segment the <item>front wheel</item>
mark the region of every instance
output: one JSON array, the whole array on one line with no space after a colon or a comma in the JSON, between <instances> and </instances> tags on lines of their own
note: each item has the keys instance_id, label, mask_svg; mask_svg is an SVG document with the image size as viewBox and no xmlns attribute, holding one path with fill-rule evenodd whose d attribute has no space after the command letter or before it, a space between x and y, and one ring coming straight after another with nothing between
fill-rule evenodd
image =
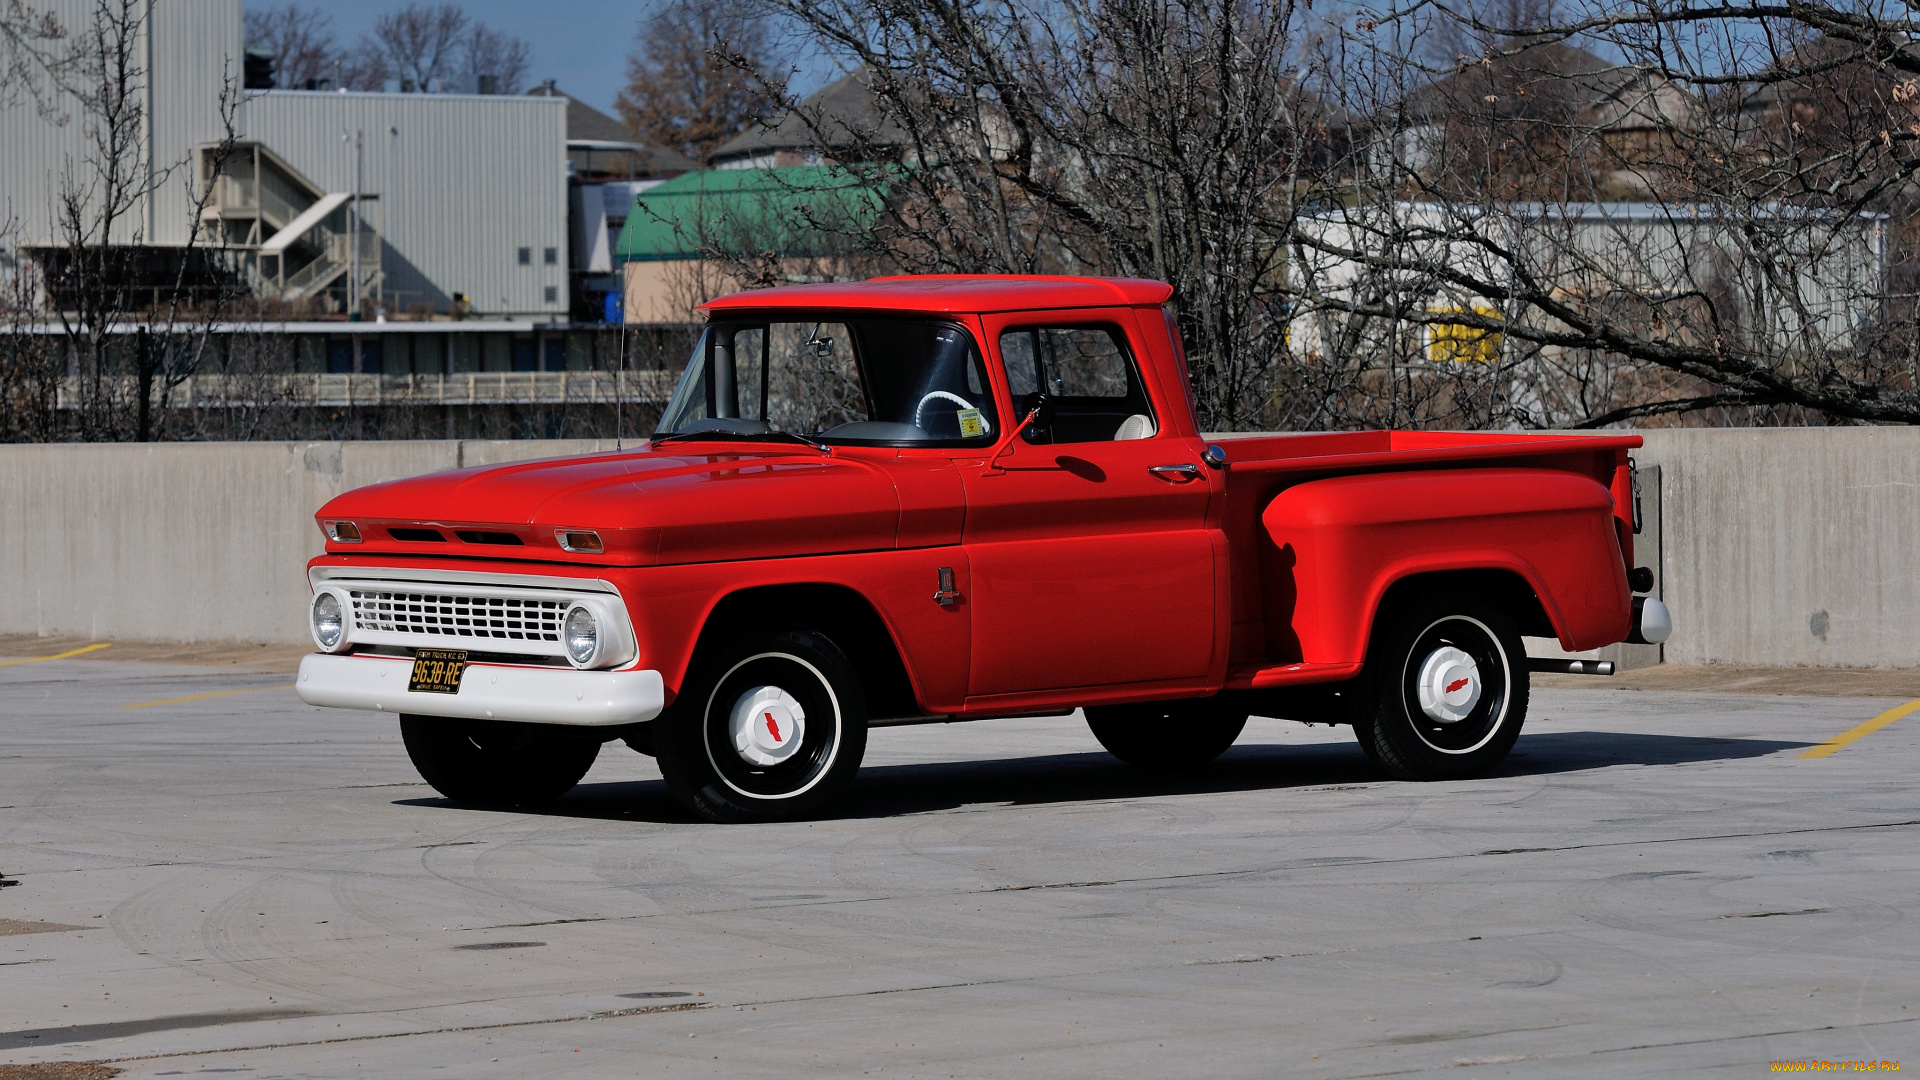
<instances>
[{"instance_id":1,"label":"front wheel","mask_svg":"<svg viewBox=\"0 0 1920 1080\"><path fill-rule=\"evenodd\" d=\"M596 739L564 736L531 724L451 719L403 714L399 719L404 744L421 777L444 796L454 802L483 806L527 806L552 802L576 786L595 762L601 745Z\"/></svg>"},{"instance_id":2,"label":"front wheel","mask_svg":"<svg viewBox=\"0 0 1920 1080\"><path fill-rule=\"evenodd\" d=\"M1368 659L1363 700L1354 721L1355 733L1371 757L1392 776L1411 780L1457 779L1483 775L1505 760L1525 720L1529 695L1528 669L1521 641L1510 619L1500 609L1470 594L1449 593L1410 603L1384 619Z\"/></svg>"},{"instance_id":3,"label":"front wheel","mask_svg":"<svg viewBox=\"0 0 1920 1080\"><path fill-rule=\"evenodd\" d=\"M867 734L865 694L850 662L831 638L803 627L761 626L730 636L701 661L672 710L653 722L653 748L670 793L697 815L721 823L785 820L803 816L829 803L850 785L864 754Z\"/></svg>"},{"instance_id":4,"label":"front wheel","mask_svg":"<svg viewBox=\"0 0 1920 1080\"><path fill-rule=\"evenodd\" d=\"M1085 713L1090 729L1102 746L1120 760L1136 766L1155 769L1184 769L1202 766L1222 755L1242 733L1249 714L1225 709L1207 700L1162 702L1086 708Z\"/></svg>"}]
</instances>

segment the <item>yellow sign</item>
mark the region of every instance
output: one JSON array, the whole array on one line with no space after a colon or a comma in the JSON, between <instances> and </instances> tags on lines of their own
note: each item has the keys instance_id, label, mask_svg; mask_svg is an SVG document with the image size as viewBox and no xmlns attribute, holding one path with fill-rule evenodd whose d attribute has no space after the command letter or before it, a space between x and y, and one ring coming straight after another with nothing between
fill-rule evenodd
<instances>
[{"instance_id":1,"label":"yellow sign","mask_svg":"<svg viewBox=\"0 0 1920 1080\"><path fill-rule=\"evenodd\" d=\"M1500 332L1462 323L1434 322L1428 324L1429 340L1428 351L1430 360L1437 363L1454 362L1498 362L1502 352L1502 336ZM1432 313L1438 315L1469 313L1496 322L1500 321L1500 313L1494 309L1475 305L1471 310L1459 308L1435 309Z\"/></svg>"}]
</instances>

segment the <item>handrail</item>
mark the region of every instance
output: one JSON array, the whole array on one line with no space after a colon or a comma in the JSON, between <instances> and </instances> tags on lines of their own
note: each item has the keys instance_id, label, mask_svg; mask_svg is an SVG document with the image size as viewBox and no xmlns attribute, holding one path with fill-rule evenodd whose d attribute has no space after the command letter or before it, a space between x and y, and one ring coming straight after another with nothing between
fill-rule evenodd
<instances>
[{"instance_id":1,"label":"handrail","mask_svg":"<svg viewBox=\"0 0 1920 1080\"><path fill-rule=\"evenodd\" d=\"M388 407L466 405L590 405L614 402L663 404L671 395L678 373L663 371L626 372L565 371L557 372L461 372L442 374L305 373L253 375L195 375L172 388L165 404L169 408L354 407ZM61 379L57 396L58 409L85 408L92 379L68 377ZM103 379L102 393L114 400L132 400L138 396L138 383L131 375Z\"/></svg>"}]
</instances>

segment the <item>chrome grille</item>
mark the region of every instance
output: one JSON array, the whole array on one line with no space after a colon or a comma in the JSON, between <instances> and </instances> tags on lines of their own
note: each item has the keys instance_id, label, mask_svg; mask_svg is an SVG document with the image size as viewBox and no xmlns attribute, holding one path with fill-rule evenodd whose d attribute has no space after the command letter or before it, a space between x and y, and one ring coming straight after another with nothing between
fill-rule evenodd
<instances>
[{"instance_id":1,"label":"chrome grille","mask_svg":"<svg viewBox=\"0 0 1920 1080\"><path fill-rule=\"evenodd\" d=\"M355 630L439 639L453 638L520 643L538 642L559 645L562 622L572 598L535 598L484 594L479 592L439 592L352 588L350 592Z\"/></svg>"}]
</instances>

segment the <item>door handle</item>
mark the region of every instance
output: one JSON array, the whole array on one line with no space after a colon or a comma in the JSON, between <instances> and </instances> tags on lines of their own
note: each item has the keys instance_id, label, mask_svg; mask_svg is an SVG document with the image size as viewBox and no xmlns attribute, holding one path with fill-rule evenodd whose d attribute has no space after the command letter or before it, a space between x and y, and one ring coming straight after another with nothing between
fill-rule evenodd
<instances>
[{"instance_id":1,"label":"door handle","mask_svg":"<svg viewBox=\"0 0 1920 1080\"><path fill-rule=\"evenodd\" d=\"M1169 482L1182 483L1189 482L1198 478L1200 474L1199 466L1192 464L1183 464L1150 466L1148 471L1158 477Z\"/></svg>"}]
</instances>

